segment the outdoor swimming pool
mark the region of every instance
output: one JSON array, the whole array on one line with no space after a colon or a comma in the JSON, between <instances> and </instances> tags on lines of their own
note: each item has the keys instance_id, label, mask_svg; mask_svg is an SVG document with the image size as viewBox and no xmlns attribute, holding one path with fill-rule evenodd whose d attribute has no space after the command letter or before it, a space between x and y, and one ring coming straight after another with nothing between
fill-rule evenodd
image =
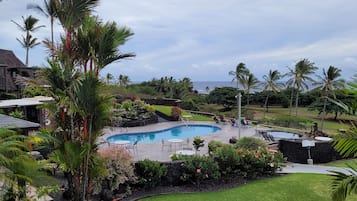
<instances>
[{"instance_id":1,"label":"outdoor swimming pool","mask_svg":"<svg viewBox=\"0 0 357 201\"><path fill-rule=\"evenodd\" d=\"M115 141L126 140L131 141L129 142L133 143L138 140L138 142L144 143L151 142L157 142L163 140L161 139L166 140L174 138L184 139L185 138L191 138L197 136L201 136L211 134L221 130L222 129L216 126L204 125L180 125L182 126L177 126L162 130L149 132L134 133L118 134L107 138L108 143L114 143Z\"/></svg>"},{"instance_id":2,"label":"outdoor swimming pool","mask_svg":"<svg viewBox=\"0 0 357 201\"><path fill-rule=\"evenodd\" d=\"M281 131L268 131L267 133L273 137L273 138L278 140L279 139L300 139L302 136L298 134L294 133L287 132Z\"/></svg>"}]
</instances>

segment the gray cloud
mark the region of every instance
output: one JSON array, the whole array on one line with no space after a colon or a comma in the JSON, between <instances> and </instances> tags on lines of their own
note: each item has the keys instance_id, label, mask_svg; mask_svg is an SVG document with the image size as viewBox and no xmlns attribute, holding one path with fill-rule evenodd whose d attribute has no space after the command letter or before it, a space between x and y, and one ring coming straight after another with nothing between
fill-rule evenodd
<instances>
[{"instance_id":1,"label":"gray cloud","mask_svg":"<svg viewBox=\"0 0 357 201\"><path fill-rule=\"evenodd\" d=\"M252 72L259 78L268 72L270 68L286 71L286 66L293 66L295 62L302 58L307 58L313 61L321 68L333 65L340 67L346 78L356 73L357 55L357 27L352 23L357 17L355 10L357 2L350 0L341 1L337 0L316 1L304 0L289 1L283 0L227 0L223 1L215 0L157 0L143 1L121 0L116 1L102 0L95 12L106 21L115 21L119 24L131 28L135 34L121 49L122 52L135 52L138 57L111 65L102 72L103 75L109 72L115 75L124 74L128 75L131 80L147 80L154 77L167 76L173 76L179 79L185 76L189 77L193 80L217 80L230 81L229 71L233 70L238 62L245 62ZM19 32L10 20L18 20L23 15L31 14L40 18L42 23L47 25L46 29L41 30L36 37L41 38L49 37L49 21L35 12L26 10L26 5L13 1L3 1L0 5L0 40L2 48L14 50L20 58L24 58L24 51L17 42L15 38L20 36ZM45 48L37 47L31 51L30 65L41 65L45 63ZM29 0L26 2L42 4L43 0ZM57 25L57 36L62 31Z\"/></svg>"}]
</instances>

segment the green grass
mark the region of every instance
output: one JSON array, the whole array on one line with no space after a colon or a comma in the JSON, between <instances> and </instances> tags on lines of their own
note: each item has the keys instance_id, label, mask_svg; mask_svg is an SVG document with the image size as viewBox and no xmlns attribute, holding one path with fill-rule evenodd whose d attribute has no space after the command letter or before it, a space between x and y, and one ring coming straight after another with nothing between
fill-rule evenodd
<instances>
[{"instance_id":1,"label":"green grass","mask_svg":"<svg viewBox=\"0 0 357 201\"><path fill-rule=\"evenodd\" d=\"M194 114L188 112L184 110L183 111L182 115L190 115L193 117L188 119L191 121L212 121L212 118L206 116ZM167 115L171 115L171 108L173 107L169 106L157 105L153 105L154 108L159 111Z\"/></svg>"},{"instance_id":2,"label":"green grass","mask_svg":"<svg viewBox=\"0 0 357 201\"><path fill-rule=\"evenodd\" d=\"M331 201L330 194L330 189L331 177L329 176L317 174L289 174L289 175L272 178L259 180L227 190L214 192L179 194L161 195L148 198L141 200L150 201L152 200L159 201L218 201L282 201ZM347 201L357 200L357 195L348 197Z\"/></svg>"},{"instance_id":3,"label":"green grass","mask_svg":"<svg viewBox=\"0 0 357 201\"><path fill-rule=\"evenodd\" d=\"M328 166L341 167L348 167L347 164L353 164L351 165L356 166L357 164L357 159L343 159L345 160L340 160L324 164L324 165Z\"/></svg>"},{"instance_id":4,"label":"green grass","mask_svg":"<svg viewBox=\"0 0 357 201\"><path fill-rule=\"evenodd\" d=\"M338 121L333 120L333 115L329 114L325 120L324 123L324 130L322 130L330 135L333 135L337 133L339 128L340 129L347 129L352 125L350 125L348 120L355 119L357 118L349 115L344 115L338 116L338 119L347 120L346 123L342 123L342 121L336 120ZM311 121L312 122L317 122L321 127L321 121L316 111L310 111L306 108L304 108L300 107L299 109L298 107L298 116L301 116ZM267 118L274 118L280 115L289 115L289 108L273 107L268 109L270 110L265 114L266 119ZM261 120L264 116L264 108L257 106L251 106L247 107L243 107L246 109L255 113L254 118L256 120ZM292 116L294 119L295 113L295 108L293 108L292 112ZM310 127L308 124L305 130L306 131L310 131Z\"/></svg>"}]
</instances>

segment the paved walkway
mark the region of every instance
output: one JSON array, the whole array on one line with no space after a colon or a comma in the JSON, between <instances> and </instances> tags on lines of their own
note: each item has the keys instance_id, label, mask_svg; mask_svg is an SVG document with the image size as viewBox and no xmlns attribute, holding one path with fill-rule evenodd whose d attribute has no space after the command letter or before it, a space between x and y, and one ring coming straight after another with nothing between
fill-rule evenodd
<instances>
[{"instance_id":1,"label":"paved walkway","mask_svg":"<svg viewBox=\"0 0 357 201\"><path fill-rule=\"evenodd\" d=\"M350 170L351 171L353 172L352 170L348 168L337 167L318 165L299 164L295 163L289 163L285 166L287 167L283 167L282 170L278 171L278 173L307 173L326 174L333 174L333 173L329 171L337 171L342 172L346 174L351 174ZM354 173L357 174L357 172Z\"/></svg>"}]
</instances>

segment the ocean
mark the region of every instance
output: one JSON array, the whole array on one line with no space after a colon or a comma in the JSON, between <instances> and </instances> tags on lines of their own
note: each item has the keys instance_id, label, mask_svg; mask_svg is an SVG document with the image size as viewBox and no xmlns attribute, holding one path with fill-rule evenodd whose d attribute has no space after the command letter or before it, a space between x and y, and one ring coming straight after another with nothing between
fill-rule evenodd
<instances>
[{"instance_id":1,"label":"ocean","mask_svg":"<svg viewBox=\"0 0 357 201\"><path fill-rule=\"evenodd\" d=\"M236 87L236 82L226 81L194 81L192 82L194 90L197 90L198 93L203 94L207 94L211 91L215 89L217 87Z\"/></svg>"}]
</instances>

